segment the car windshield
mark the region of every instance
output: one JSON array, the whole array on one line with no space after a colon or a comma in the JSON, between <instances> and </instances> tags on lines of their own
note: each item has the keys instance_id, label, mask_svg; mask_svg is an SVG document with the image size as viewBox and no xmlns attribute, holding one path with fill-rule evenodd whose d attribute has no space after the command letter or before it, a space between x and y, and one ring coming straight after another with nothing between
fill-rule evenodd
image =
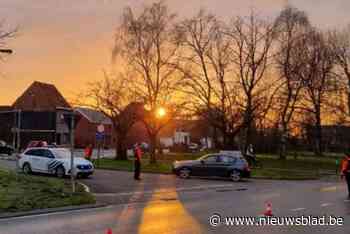
<instances>
[{"instance_id":1,"label":"car windshield","mask_svg":"<svg viewBox=\"0 0 350 234\"><path fill-rule=\"evenodd\" d=\"M70 158L71 154L71 152L67 149L57 149L53 150L53 152L57 158Z\"/></svg>"}]
</instances>

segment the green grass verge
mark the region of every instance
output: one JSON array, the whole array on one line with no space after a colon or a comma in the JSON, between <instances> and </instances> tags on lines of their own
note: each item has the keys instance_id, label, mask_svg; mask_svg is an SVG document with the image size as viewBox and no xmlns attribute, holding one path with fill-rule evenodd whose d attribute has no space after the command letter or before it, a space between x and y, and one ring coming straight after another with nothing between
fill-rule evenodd
<instances>
[{"instance_id":1,"label":"green grass verge","mask_svg":"<svg viewBox=\"0 0 350 234\"><path fill-rule=\"evenodd\" d=\"M99 167L96 159L94 162L95 167L96 167L100 169L119 170L132 171L133 169L133 161L131 160L124 160L104 159L100 159L100 162ZM158 162L154 164L150 164L148 160L142 160L142 164L141 167L142 172L155 173L171 173L171 163L169 162Z\"/></svg>"},{"instance_id":2,"label":"green grass verge","mask_svg":"<svg viewBox=\"0 0 350 234\"><path fill-rule=\"evenodd\" d=\"M255 169L252 170L252 178L288 180L300 180L317 179L324 174L321 173L328 172L335 173L335 162L331 160L326 161L322 160L318 160L310 158L306 159L300 158L296 159L290 158L286 160L280 160L275 157L263 156L259 156L259 160L263 163L263 168ZM157 173L171 173L171 165L172 161L168 160L160 160L155 164L150 164L147 158L142 161L142 172ZM126 161L110 159L100 159L99 169L119 170L132 171L133 169L133 161L129 160ZM98 165L95 160L95 165Z\"/></svg>"},{"instance_id":3,"label":"green grass verge","mask_svg":"<svg viewBox=\"0 0 350 234\"><path fill-rule=\"evenodd\" d=\"M71 195L71 187L69 182L61 179L51 178L38 176L16 175L15 173L0 169L0 213L26 211L40 209L60 207L76 205L91 204L95 203L95 199L93 195L85 192L81 185L77 185L77 192Z\"/></svg>"}]
</instances>

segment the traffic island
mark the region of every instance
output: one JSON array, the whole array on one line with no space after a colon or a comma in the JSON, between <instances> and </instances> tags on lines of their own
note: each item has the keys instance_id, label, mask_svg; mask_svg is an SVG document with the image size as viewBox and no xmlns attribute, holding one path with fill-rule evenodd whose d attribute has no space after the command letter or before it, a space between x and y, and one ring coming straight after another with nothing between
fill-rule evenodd
<instances>
[{"instance_id":1,"label":"traffic island","mask_svg":"<svg viewBox=\"0 0 350 234\"><path fill-rule=\"evenodd\" d=\"M71 185L68 180L39 176L32 176L20 174L6 170L0 169L0 214L19 212L24 212L36 210L57 208L60 207L67 207L96 204L94 196L86 191L83 185L77 183L77 188L75 193L71 193Z\"/></svg>"}]
</instances>

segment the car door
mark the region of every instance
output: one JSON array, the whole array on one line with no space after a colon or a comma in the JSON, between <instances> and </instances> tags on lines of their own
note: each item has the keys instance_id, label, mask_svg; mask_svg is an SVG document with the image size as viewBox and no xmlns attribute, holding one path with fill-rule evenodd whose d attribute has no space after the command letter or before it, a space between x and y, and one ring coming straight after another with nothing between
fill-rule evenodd
<instances>
[{"instance_id":1,"label":"car door","mask_svg":"<svg viewBox=\"0 0 350 234\"><path fill-rule=\"evenodd\" d=\"M42 170L40 170L41 152L39 149L30 149L32 150L28 150L25 154L28 158L30 160L28 160L30 164L32 170L35 171L39 172Z\"/></svg>"},{"instance_id":2,"label":"car door","mask_svg":"<svg viewBox=\"0 0 350 234\"><path fill-rule=\"evenodd\" d=\"M41 158L39 162L40 171L47 173L49 172L48 166L50 162L54 160L55 157L54 156L50 150L46 149L42 149L38 150L40 151Z\"/></svg>"},{"instance_id":3,"label":"car door","mask_svg":"<svg viewBox=\"0 0 350 234\"><path fill-rule=\"evenodd\" d=\"M210 155L205 158L202 159L198 169L200 177L201 176L215 176L215 173L214 173L217 160L217 155Z\"/></svg>"},{"instance_id":4,"label":"car door","mask_svg":"<svg viewBox=\"0 0 350 234\"><path fill-rule=\"evenodd\" d=\"M224 177L228 175L229 172L232 168L232 164L233 164L235 160L232 156L224 155L219 155L218 158L217 163L215 168L215 172L214 172L216 176Z\"/></svg>"}]
</instances>

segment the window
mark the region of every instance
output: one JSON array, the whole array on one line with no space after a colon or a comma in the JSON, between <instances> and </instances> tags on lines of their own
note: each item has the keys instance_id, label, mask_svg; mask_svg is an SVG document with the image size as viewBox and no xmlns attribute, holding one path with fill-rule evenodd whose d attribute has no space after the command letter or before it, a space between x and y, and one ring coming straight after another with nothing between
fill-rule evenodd
<instances>
[{"instance_id":1,"label":"window","mask_svg":"<svg viewBox=\"0 0 350 234\"><path fill-rule=\"evenodd\" d=\"M48 158L54 158L54 155L50 152L52 151L48 150L43 149L42 152L42 156Z\"/></svg>"},{"instance_id":2,"label":"window","mask_svg":"<svg viewBox=\"0 0 350 234\"><path fill-rule=\"evenodd\" d=\"M221 155L220 158L220 162L225 163L234 163L235 162L235 158L231 157L232 156Z\"/></svg>"},{"instance_id":3,"label":"window","mask_svg":"<svg viewBox=\"0 0 350 234\"><path fill-rule=\"evenodd\" d=\"M217 162L217 156L209 156L207 157L203 160L207 163L213 163Z\"/></svg>"},{"instance_id":4,"label":"window","mask_svg":"<svg viewBox=\"0 0 350 234\"><path fill-rule=\"evenodd\" d=\"M35 156L43 156L43 153L41 149L32 149L34 150L30 150L25 153L26 155Z\"/></svg>"}]
</instances>

